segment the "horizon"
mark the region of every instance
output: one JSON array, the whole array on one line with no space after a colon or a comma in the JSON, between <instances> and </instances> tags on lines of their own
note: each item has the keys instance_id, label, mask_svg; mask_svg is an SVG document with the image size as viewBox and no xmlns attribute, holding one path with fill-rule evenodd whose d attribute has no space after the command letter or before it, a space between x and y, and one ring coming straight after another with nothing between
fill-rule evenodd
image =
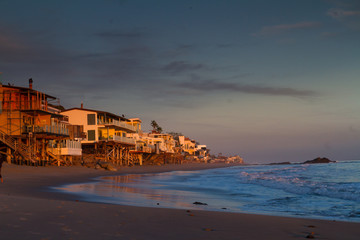
<instances>
[{"instance_id":1,"label":"horizon","mask_svg":"<svg viewBox=\"0 0 360 240\"><path fill-rule=\"evenodd\" d=\"M0 18L0 82L27 87L29 77L34 80L33 88L58 98L65 108L80 107L82 101L85 108L102 110L131 118L140 118L143 122L142 126L145 131L151 130L150 122L154 119L165 132L179 132L207 146L211 154L240 155L246 163L301 162L319 157L326 157L332 160L360 160L359 142L360 138L360 67L360 2L355 0L289 1L284 0L272 1L259 0L253 1L173 1L115 0L107 1L93 0L89 1L79 0L69 3L61 1L45 1L5 0L0 3L3 12Z\"/></svg>"}]
</instances>

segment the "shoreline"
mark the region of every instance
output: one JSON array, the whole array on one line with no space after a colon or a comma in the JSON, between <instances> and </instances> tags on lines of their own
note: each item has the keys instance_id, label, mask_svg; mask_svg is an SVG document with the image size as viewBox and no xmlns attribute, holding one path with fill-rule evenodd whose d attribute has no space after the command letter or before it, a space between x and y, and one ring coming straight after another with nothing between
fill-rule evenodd
<instances>
[{"instance_id":1,"label":"shoreline","mask_svg":"<svg viewBox=\"0 0 360 240\"><path fill-rule=\"evenodd\" d=\"M240 164L230 164L220 163L212 164L194 163L178 165L179 164L171 164L158 166L154 165L148 166L122 167L116 171L110 171L102 169L97 169L80 166L59 167L55 166L38 167L10 164L4 163L2 173L4 179L4 183L1 187L0 195L7 194L7 195L12 194L20 196L32 196L36 193L36 197L48 199L54 197L54 199L60 198L63 199L74 200L71 194L68 194L56 191L50 191L50 187L57 187L70 184L83 183L97 181L95 178L118 175L139 174L158 173L162 173L174 171L191 171L238 166L243 166Z\"/></svg>"},{"instance_id":2,"label":"shoreline","mask_svg":"<svg viewBox=\"0 0 360 240\"><path fill-rule=\"evenodd\" d=\"M48 187L54 187L68 184L94 181L95 177L130 174L158 173L173 171L186 171L235 166L227 164L195 164L152 166L142 166L122 169L113 172L102 170L89 169L84 167L32 167L4 164L2 171L4 183L0 185L0 207L1 221L0 236L4 239L13 239L26 236L27 239L112 239L121 237L125 239L264 239L303 239L313 231L315 238L326 239L357 239L360 232L360 223L313 219L296 218L265 215L195 210L188 211L179 209L139 207L101 203L85 202L77 200L75 195L67 194L55 191L49 191Z\"/></svg>"}]
</instances>

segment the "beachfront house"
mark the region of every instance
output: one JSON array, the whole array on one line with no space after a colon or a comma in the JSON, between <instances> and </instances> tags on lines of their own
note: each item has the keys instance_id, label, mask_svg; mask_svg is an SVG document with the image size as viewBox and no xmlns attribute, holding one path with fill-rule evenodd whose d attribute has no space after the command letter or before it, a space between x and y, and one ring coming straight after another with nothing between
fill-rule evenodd
<instances>
[{"instance_id":1,"label":"beachfront house","mask_svg":"<svg viewBox=\"0 0 360 240\"><path fill-rule=\"evenodd\" d=\"M0 85L0 150L2 154L6 154L9 162L32 164L54 163L59 164L70 164L73 157L81 156L81 151L80 144L69 136L69 125L68 118L58 113L61 111L55 107L59 102L57 98L50 95L33 89L33 80L29 79L29 87L21 87L10 85Z\"/></svg>"},{"instance_id":2,"label":"beachfront house","mask_svg":"<svg viewBox=\"0 0 360 240\"><path fill-rule=\"evenodd\" d=\"M148 136L141 129L141 125L142 121L138 118L133 118L129 119L132 125L137 129L137 133L127 133L127 136L135 140L137 142L136 143L135 147L131 149L131 152L140 154L151 153L155 153L155 145L153 141L149 140Z\"/></svg>"},{"instance_id":3,"label":"beachfront house","mask_svg":"<svg viewBox=\"0 0 360 240\"><path fill-rule=\"evenodd\" d=\"M130 150L136 147L136 140L133 138L128 136L127 134L133 134L139 132L141 129L139 122L134 122L124 117L109 112L83 108L83 104L80 108L73 108L62 111L61 114L69 118L69 123L82 126L84 133L84 137L81 141L84 154L90 154L100 160L109 161L119 165L128 165L141 164L136 155L130 154Z\"/></svg>"},{"instance_id":4,"label":"beachfront house","mask_svg":"<svg viewBox=\"0 0 360 240\"><path fill-rule=\"evenodd\" d=\"M209 149L208 150L206 145L200 145L196 144L195 149L195 156L197 156L200 161L207 162L209 158L209 154L210 150Z\"/></svg>"},{"instance_id":5,"label":"beachfront house","mask_svg":"<svg viewBox=\"0 0 360 240\"><path fill-rule=\"evenodd\" d=\"M184 136L179 136L179 142L183 152L189 155L195 155L196 149L196 141L194 140L192 140Z\"/></svg>"},{"instance_id":6,"label":"beachfront house","mask_svg":"<svg viewBox=\"0 0 360 240\"><path fill-rule=\"evenodd\" d=\"M161 152L168 153L175 153L174 148L175 150L176 143L174 138L172 135L164 133L155 133L153 132L148 135L150 139L151 137L153 141L153 142L158 145L158 147Z\"/></svg>"}]
</instances>

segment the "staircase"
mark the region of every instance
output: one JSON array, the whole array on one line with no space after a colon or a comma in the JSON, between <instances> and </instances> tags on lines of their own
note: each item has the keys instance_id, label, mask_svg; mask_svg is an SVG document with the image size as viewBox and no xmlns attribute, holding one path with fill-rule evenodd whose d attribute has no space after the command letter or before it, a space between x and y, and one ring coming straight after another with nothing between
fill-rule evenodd
<instances>
[{"instance_id":1,"label":"staircase","mask_svg":"<svg viewBox=\"0 0 360 240\"><path fill-rule=\"evenodd\" d=\"M55 160L58 166L60 166L60 163L63 162L65 162L57 155L56 155L50 151L47 151L46 153Z\"/></svg>"},{"instance_id":2,"label":"staircase","mask_svg":"<svg viewBox=\"0 0 360 240\"><path fill-rule=\"evenodd\" d=\"M32 153L31 148L24 144L19 141L17 143L16 139L7 134L0 130L0 141L2 142L12 149L16 152L20 154L25 160L29 160L33 162L35 162L35 155Z\"/></svg>"}]
</instances>

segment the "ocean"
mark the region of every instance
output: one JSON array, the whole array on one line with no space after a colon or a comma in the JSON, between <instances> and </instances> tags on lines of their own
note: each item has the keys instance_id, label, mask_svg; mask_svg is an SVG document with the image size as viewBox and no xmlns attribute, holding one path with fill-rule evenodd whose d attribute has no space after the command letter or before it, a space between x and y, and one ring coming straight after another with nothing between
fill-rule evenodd
<instances>
[{"instance_id":1,"label":"ocean","mask_svg":"<svg viewBox=\"0 0 360 240\"><path fill-rule=\"evenodd\" d=\"M137 206L188 209L246 213L322 219L360 222L360 161L342 161L337 163L321 164L258 165L241 166L197 171L178 171L155 174L131 175L103 177L94 182L89 183L73 184L59 187L55 189L71 194L75 194L80 199L84 201Z\"/></svg>"}]
</instances>

